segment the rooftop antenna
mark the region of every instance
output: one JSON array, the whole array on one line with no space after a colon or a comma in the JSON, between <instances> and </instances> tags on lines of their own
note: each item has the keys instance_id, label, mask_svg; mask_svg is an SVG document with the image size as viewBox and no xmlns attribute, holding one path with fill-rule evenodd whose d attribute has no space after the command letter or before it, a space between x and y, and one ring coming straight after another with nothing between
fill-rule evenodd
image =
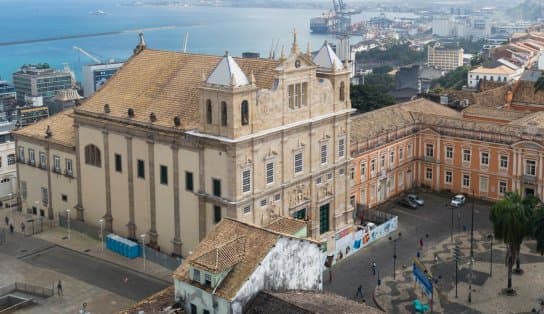
<instances>
[{"instance_id":1,"label":"rooftop antenna","mask_svg":"<svg viewBox=\"0 0 544 314\"><path fill-rule=\"evenodd\" d=\"M184 42L183 48L183 52L186 53L187 49L188 38L189 36L189 32L186 32Z\"/></svg>"}]
</instances>

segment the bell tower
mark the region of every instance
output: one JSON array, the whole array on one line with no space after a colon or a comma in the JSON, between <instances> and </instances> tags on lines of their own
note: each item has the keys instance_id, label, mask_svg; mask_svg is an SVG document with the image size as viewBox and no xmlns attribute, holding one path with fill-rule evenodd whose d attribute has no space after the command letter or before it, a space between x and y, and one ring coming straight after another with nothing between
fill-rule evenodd
<instances>
[{"instance_id":1,"label":"bell tower","mask_svg":"<svg viewBox=\"0 0 544 314\"><path fill-rule=\"evenodd\" d=\"M253 128L253 108L256 102L256 92L255 79L253 73L249 73L249 77L244 73L234 59L226 52L225 54L217 64L209 76L203 76L203 80L200 95L200 124L202 127L202 132L217 136L227 137L232 139L251 133Z\"/></svg>"}]
</instances>

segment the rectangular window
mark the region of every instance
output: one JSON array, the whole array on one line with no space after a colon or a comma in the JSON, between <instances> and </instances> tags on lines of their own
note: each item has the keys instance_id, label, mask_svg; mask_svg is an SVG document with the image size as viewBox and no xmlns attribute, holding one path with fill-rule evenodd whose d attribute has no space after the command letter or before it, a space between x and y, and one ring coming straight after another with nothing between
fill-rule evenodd
<instances>
[{"instance_id":1,"label":"rectangular window","mask_svg":"<svg viewBox=\"0 0 544 314\"><path fill-rule=\"evenodd\" d=\"M426 168L426 179L428 180L432 180L433 174L432 168Z\"/></svg>"},{"instance_id":2,"label":"rectangular window","mask_svg":"<svg viewBox=\"0 0 544 314\"><path fill-rule=\"evenodd\" d=\"M189 191L193 191L194 188L193 183L193 173L191 172L185 172L185 182L186 190Z\"/></svg>"},{"instance_id":3,"label":"rectangular window","mask_svg":"<svg viewBox=\"0 0 544 314\"><path fill-rule=\"evenodd\" d=\"M205 273L205 285L211 287L211 274ZM205 309L204 311L206 311Z\"/></svg>"},{"instance_id":4,"label":"rectangular window","mask_svg":"<svg viewBox=\"0 0 544 314\"><path fill-rule=\"evenodd\" d=\"M306 208L305 208L298 210L294 212L293 211L292 217L296 219L303 220L307 219L306 218Z\"/></svg>"},{"instance_id":5,"label":"rectangular window","mask_svg":"<svg viewBox=\"0 0 544 314\"><path fill-rule=\"evenodd\" d=\"M350 168L350 179L353 180L354 180L355 169L353 168L354 167Z\"/></svg>"},{"instance_id":6,"label":"rectangular window","mask_svg":"<svg viewBox=\"0 0 544 314\"><path fill-rule=\"evenodd\" d=\"M120 154L115 154L115 170L118 172L122 172L122 158Z\"/></svg>"},{"instance_id":7,"label":"rectangular window","mask_svg":"<svg viewBox=\"0 0 544 314\"><path fill-rule=\"evenodd\" d=\"M471 158L471 151L468 149L464 149L463 152L463 162L470 162Z\"/></svg>"},{"instance_id":8,"label":"rectangular window","mask_svg":"<svg viewBox=\"0 0 544 314\"><path fill-rule=\"evenodd\" d=\"M300 108L301 106L305 106L307 103L307 83L306 82L302 83L290 84L288 87L289 106L291 109Z\"/></svg>"},{"instance_id":9,"label":"rectangular window","mask_svg":"<svg viewBox=\"0 0 544 314\"><path fill-rule=\"evenodd\" d=\"M453 147L449 146L447 146L446 149L446 159L453 159Z\"/></svg>"},{"instance_id":10,"label":"rectangular window","mask_svg":"<svg viewBox=\"0 0 544 314\"><path fill-rule=\"evenodd\" d=\"M372 175L374 175L375 171L375 159L372 159L370 165L370 170Z\"/></svg>"},{"instance_id":11,"label":"rectangular window","mask_svg":"<svg viewBox=\"0 0 544 314\"><path fill-rule=\"evenodd\" d=\"M46 154L44 152L40 152L39 155L39 164L40 168L45 169L46 167Z\"/></svg>"},{"instance_id":12,"label":"rectangular window","mask_svg":"<svg viewBox=\"0 0 544 314\"><path fill-rule=\"evenodd\" d=\"M137 159L137 177L140 178L144 179L145 177L145 165L144 160Z\"/></svg>"},{"instance_id":13,"label":"rectangular window","mask_svg":"<svg viewBox=\"0 0 544 314\"><path fill-rule=\"evenodd\" d=\"M322 183L322 177L318 177L316 180L316 184L318 185Z\"/></svg>"},{"instance_id":14,"label":"rectangular window","mask_svg":"<svg viewBox=\"0 0 544 314\"><path fill-rule=\"evenodd\" d=\"M282 200L281 199L281 194L277 193L279 194L275 194L274 199L276 201Z\"/></svg>"},{"instance_id":15,"label":"rectangular window","mask_svg":"<svg viewBox=\"0 0 544 314\"><path fill-rule=\"evenodd\" d=\"M505 181L499 181L499 193L501 196L505 194L507 191L507 182Z\"/></svg>"},{"instance_id":16,"label":"rectangular window","mask_svg":"<svg viewBox=\"0 0 544 314\"><path fill-rule=\"evenodd\" d=\"M19 161L24 162L25 160L25 152L24 147L18 147L19 151Z\"/></svg>"},{"instance_id":17,"label":"rectangular window","mask_svg":"<svg viewBox=\"0 0 544 314\"><path fill-rule=\"evenodd\" d=\"M244 169L246 170L242 170L242 193L245 193L250 191L251 189L251 170L249 169Z\"/></svg>"},{"instance_id":18,"label":"rectangular window","mask_svg":"<svg viewBox=\"0 0 544 314\"><path fill-rule=\"evenodd\" d=\"M509 168L508 167L508 156L504 155L501 155L500 158L500 168L505 169Z\"/></svg>"},{"instance_id":19,"label":"rectangular window","mask_svg":"<svg viewBox=\"0 0 544 314\"><path fill-rule=\"evenodd\" d=\"M479 188L480 192L488 192L488 177L484 176L481 176L480 179L480 186Z\"/></svg>"},{"instance_id":20,"label":"rectangular window","mask_svg":"<svg viewBox=\"0 0 544 314\"><path fill-rule=\"evenodd\" d=\"M327 153L328 148L326 144L322 145L321 144L320 155L321 159L321 163L322 165L327 163L327 159L328 151Z\"/></svg>"},{"instance_id":21,"label":"rectangular window","mask_svg":"<svg viewBox=\"0 0 544 314\"><path fill-rule=\"evenodd\" d=\"M325 204L325 205L320 206L319 212L320 224L320 234L322 234L329 231L329 204Z\"/></svg>"},{"instance_id":22,"label":"rectangular window","mask_svg":"<svg viewBox=\"0 0 544 314\"><path fill-rule=\"evenodd\" d=\"M210 314L210 311L205 309L204 311L203 309L203 314Z\"/></svg>"},{"instance_id":23,"label":"rectangular window","mask_svg":"<svg viewBox=\"0 0 544 314\"><path fill-rule=\"evenodd\" d=\"M190 305L191 313L192 314L198 314L197 306L196 305L191 303Z\"/></svg>"},{"instance_id":24,"label":"rectangular window","mask_svg":"<svg viewBox=\"0 0 544 314\"><path fill-rule=\"evenodd\" d=\"M21 196L25 201L27 197L27 186L26 181L20 181L20 188Z\"/></svg>"},{"instance_id":25,"label":"rectangular window","mask_svg":"<svg viewBox=\"0 0 544 314\"><path fill-rule=\"evenodd\" d=\"M274 182L274 162L270 162L266 163L265 171L266 173L266 184L273 184Z\"/></svg>"},{"instance_id":26,"label":"rectangular window","mask_svg":"<svg viewBox=\"0 0 544 314\"><path fill-rule=\"evenodd\" d=\"M295 104L294 97L294 84L292 84L288 86L288 90L289 106L290 108L294 108L294 102Z\"/></svg>"},{"instance_id":27,"label":"rectangular window","mask_svg":"<svg viewBox=\"0 0 544 314\"><path fill-rule=\"evenodd\" d=\"M434 155L434 145L432 144L426 144L426 156L429 157L433 157Z\"/></svg>"},{"instance_id":28,"label":"rectangular window","mask_svg":"<svg viewBox=\"0 0 544 314\"><path fill-rule=\"evenodd\" d=\"M380 169L381 169L385 167L385 155L381 155L380 160Z\"/></svg>"},{"instance_id":29,"label":"rectangular window","mask_svg":"<svg viewBox=\"0 0 544 314\"><path fill-rule=\"evenodd\" d=\"M7 160L8 166L14 165L16 162L15 154L10 154L7 156Z\"/></svg>"},{"instance_id":30,"label":"rectangular window","mask_svg":"<svg viewBox=\"0 0 544 314\"><path fill-rule=\"evenodd\" d=\"M201 282L200 281L200 271L197 269L193 269L193 281Z\"/></svg>"},{"instance_id":31,"label":"rectangular window","mask_svg":"<svg viewBox=\"0 0 544 314\"><path fill-rule=\"evenodd\" d=\"M444 177L445 184L449 184L448 185L452 184L453 180L453 176L452 171L446 171L445 174L445 179Z\"/></svg>"},{"instance_id":32,"label":"rectangular window","mask_svg":"<svg viewBox=\"0 0 544 314\"><path fill-rule=\"evenodd\" d=\"M251 212L251 208L248 204L248 206L246 206L242 209L242 213L245 214L249 214ZM266 206L266 204L264 205L262 205L262 201L261 203L261 207L262 206ZM264 200L265 202L267 201L265 200Z\"/></svg>"},{"instance_id":33,"label":"rectangular window","mask_svg":"<svg viewBox=\"0 0 544 314\"><path fill-rule=\"evenodd\" d=\"M339 158L343 158L345 155L345 138L340 138L338 144L338 154Z\"/></svg>"},{"instance_id":34,"label":"rectangular window","mask_svg":"<svg viewBox=\"0 0 544 314\"><path fill-rule=\"evenodd\" d=\"M333 175L332 172L329 172L327 175L327 179L328 181L332 180Z\"/></svg>"},{"instance_id":35,"label":"rectangular window","mask_svg":"<svg viewBox=\"0 0 544 314\"><path fill-rule=\"evenodd\" d=\"M267 199L262 199L260 203L260 206L263 207L267 205L268 203Z\"/></svg>"},{"instance_id":36,"label":"rectangular window","mask_svg":"<svg viewBox=\"0 0 544 314\"><path fill-rule=\"evenodd\" d=\"M462 186L466 188L470 187L470 176L466 174L464 174L462 180Z\"/></svg>"},{"instance_id":37,"label":"rectangular window","mask_svg":"<svg viewBox=\"0 0 544 314\"><path fill-rule=\"evenodd\" d=\"M531 176L535 176L536 174L536 161L534 160L526 160L525 174Z\"/></svg>"},{"instance_id":38,"label":"rectangular window","mask_svg":"<svg viewBox=\"0 0 544 314\"><path fill-rule=\"evenodd\" d=\"M362 179L363 181L366 177L366 161L361 161L360 166L361 181Z\"/></svg>"},{"instance_id":39,"label":"rectangular window","mask_svg":"<svg viewBox=\"0 0 544 314\"><path fill-rule=\"evenodd\" d=\"M489 153L487 152L482 152L481 155L481 165L488 166L489 164Z\"/></svg>"},{"instance_id":40,"label":"rectangular window","mask_svg":"<svg viewBox=\"0 0 544 314\"><path fill-rule=\"evenodd\" d=\"M35 165L35 153L33 149L30 149L28 150L29 154L29 162L31 165Z\"/></svg>"},{"instance_id":41,"label":"rectangular window","mask_svg":"<svg viewBox=\"0 0 544 314\"><path fill-rule=\"evenodd\" d=\"M339 170L339 175L343 176L345 174L345 170L346 169L342 168L340 169Z\"/></svg>"},{"instance_id":42,"label":"rectangular window","mask_svg":"<svg viewBox=\"0 0 544 314\"><path fill-rule=\"evenodd\" d=\"M214 223L219 223L221 221L222 217L221 207L216 205L214 207L213 205L214 215Z\"/></svg>"},{"instance_id":43,"label":"rectangular window","mask_svg":"<svg viewBox=\"0 0 544 314\"><path fill-rule=\"evenodd\" d=\"M60 162L61 164L60 158L59 156L53 156L54 166L54 171L58 173L62 172L61 171L61 169Z\"/></svg>"},{"instance_id":44,"label":"rectangular window","mask_svg":"<svg viewBox=\"0 0 544 314\"><path fill-rule=\"evenodd\" d=\"M164 185L168 185L168 167L163 165L160 165L160 183Z\"/></svg>"},{"instance_id":45,"label":"rectangular window","mask_svg":"<svg viewBox=\"0 0 544 314\"><path fill-rule=\"evenodd\" d=\"M214 196L221 197L221 181L218 179L212 179L212 191Z\"/></svg>"},{"instance_id":46,"label":"rectangular window","mask_svg":"<svg viewBox=\"0 0 544 314\"><path fill-rule=\"evenodd\" d=\"M299 153L295 153L294 158L294 173L297 174L302 172L303 170L303 163L302 152L297 152Z\"/></svg>"},{"instance_id":47,"label":"rectangular window","mask_svg":"<svg viewBox=\"0 0 544 314\"><path fill-rule=\"evenodd\" d=\"M394 153L395 155L394 151L391 151L390 154L390 165L391 167L394 163Z\"/></svg>"},{"instance_id":48,"label":"rectangular window","mask_svg":"<svg viewBox=\"0 0 544 314\"><path fill-rule=\"evenodd\" d=\"M71 159L65 159L65 163L66 169L65 167L66 175L68 176L72 176L73 174L73 164Z\"/></svg>"},{"instance_id":49,"label":"rectangular window","mask_svg":"<svg viewBox=\"0 0 544 314\"><path fill-rule=\"evenodd\" d=\"M408 152L407 151L408 157L409 158L411 158L413 154L413 148L412 144L408 144L407 148Z\"/></svg>"},{"instance_id":50,"label":"rectangular window","mask_svg":"<svg viewBox=\"0 0 544 314\"><path fill-rule=\"evenodd\" d=\"M399 161L403 160L403 147L400 147L399 150Z\"/></svg>"},{"instance_id":51,"label":"rectangular window","mask_svg":"<svg viewBox=\"0 0 544 314\"><path fill-rule=\"evenodd\" d=\"M48 204L49 198L48 193L48 189L43 187L41 189L42 202L43 206L47 206Z\"/></svg>"}]
</instances>

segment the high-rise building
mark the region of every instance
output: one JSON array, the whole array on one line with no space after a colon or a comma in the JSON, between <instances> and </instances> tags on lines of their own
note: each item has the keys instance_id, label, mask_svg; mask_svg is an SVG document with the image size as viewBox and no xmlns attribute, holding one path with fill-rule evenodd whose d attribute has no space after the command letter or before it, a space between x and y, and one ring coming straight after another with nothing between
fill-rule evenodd
<instances>
[{"instance_id":1,"label":"high-rise building","mask_svg":"<svg viewBox=\"0 0 544 314\"><path fill-rule=\"evenodd\" d=\"M70 89L73 85L73 74L67 70L59 71L52 68L47 64L39 64L37 65L25 65L17 72L13 73L13 81L17 94L17 102L20 104L25 104L25 97L42 97L46 99L54 97L59 90Z\"/></svg>"},{"instance_id":2,"label":"high-rise building","mask_svg":"<svg viewBox=\"0 0 544 314\"><path fill-rule=\"evenodd\" d=\"M432 45L428 47L428 65L445 71L450 71L455 69L458 67L463 66L463 60L464 48L449 48L443 47L438 44L433 46Z\"/></svg>"},{"instance_id":3,"label":"high-rise building","mask_svg":"<svg viewBox=\"0 0 544 314\"><path fill-rule=\"evenodd\" d=\"M84 97L88 97L95 93L99 89L105 84L107 80L111 78L123 64L122 62L117 62L115 63L95 64L83 66L83 93Z\"/></svg>"}]
</instances>

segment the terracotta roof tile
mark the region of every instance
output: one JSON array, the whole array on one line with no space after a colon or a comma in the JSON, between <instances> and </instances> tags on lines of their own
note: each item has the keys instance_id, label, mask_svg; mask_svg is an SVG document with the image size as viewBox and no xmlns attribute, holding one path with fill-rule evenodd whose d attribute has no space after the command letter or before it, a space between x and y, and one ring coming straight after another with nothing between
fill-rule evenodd
<instances>
[{"instance_id":1,"label":"terracotta roof tile","mask_svg":"<svg viewBox=\"0 0 544 314\"><path fill-rule=\"evenodd\" d=\"M475 116L484 118L488 118L507 121L512 121L524 117L532 112L526 111L508 109L503 107L493 107L478 105L471 105L462 111L463 116Z\"/></svg>"},{"instance_id":2,"label":"terracotta roof tile","mask_svg":"<svg viewBox=\"0 0 544 314\"><path fill-rule=\"evenodd\" d=\"M231 268L233 266L240 262L245 256L245 237L241 236L231 241L214 248L191 261L194 266L216 273L220 273Z\"/></svg>"},{"instance_id":3,"label":"terracotta roof tile","mask_svg":"<svg viewBox=\"0 0 544 314\"><path fill-rule=\"evenodd\" d=\"M73 119L71 115L74 110L67 110L52 116L46 119L42 120L18 130L14 131L15 136L20 135L34 138L70 147L75 147L75 132L73 126ZM52 135L46 138L46 131L49 126Z\"/></svg>"},{"instance_id":4,"label":"terracotta roof tile","mask_svg":"<svg viewBox=\"0 0 544 314\"><path fill-rule=\"evenodd\" d=\"M260 227L248 224L227 218L223 218L221 222L211 231L206 236L195 248L192 255L188 256L180 267L174 272L173 276L178 280L183 281L207 291L213 291L210 287L204 286L192 281L189 277L189 266L202 262L203 255L222 247L236 239L244 238L243 245L245 254L240 259L232 268L228 274L216 289L216 295L231 301L244 283L248 280L259 264L281 237L288 237L290 236ZM209 259L206 257L206 262L213 261L213 258ZM229 256L234 254L229 250ZM314 242L318 245L317 242L310 240L303 240ZM231 248L237 247L234 244ZM236 244L241 245L241 241Z\"/></svg>"},{"instance_id":5,"label":"terracotta roof tile","mask_svg":"<svg viewBox=\"0 0 544 314\"><path fill-rule=\"evenodd\" d=\"M133 57L95 94L83 102L82 106L78 108L78 112L104 113L104 104L109 104L111 117L127 118L128 109L133 108L135 116L133 120L148 123L151 112L155 114L157 119L154 124L165 127L174 127L173 117L177 116L181 117L181 129L190 129L198 126L199 118L199 89L202 85L203 77L206 79L222 58L221 56L215 56L146 49ZM258 88L271 88L273 84L275 69L280 62L274 60L264 59L234 58L246 76L253 72L255 79L255 83Z\"/></svg>"},{"instance_id":6,"label":"terracotta roof tile","mask_svg":"<svg viewBox=\"0 0 544 314\"><path fill-rule=\"evenodd\" d=\"M280 217L269 224L265 226L265 228L271 230L282 233L293 235L304 228L307 225L305 221L292 218L288 217Z\"/></svg>"}]
</instances>

